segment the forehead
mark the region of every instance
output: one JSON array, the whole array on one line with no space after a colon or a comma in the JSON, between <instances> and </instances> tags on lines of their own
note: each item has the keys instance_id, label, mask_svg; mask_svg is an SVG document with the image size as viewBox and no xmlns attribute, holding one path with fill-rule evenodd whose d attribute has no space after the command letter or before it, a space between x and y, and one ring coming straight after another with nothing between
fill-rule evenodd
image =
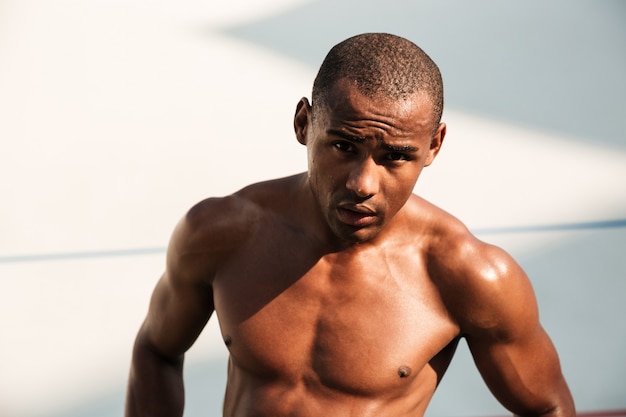
<instances>
[{"instance_id":1,"label":"forehead","mask_svg":"<svg viewBox=\"0 0 626 417\"><path fill-rule=\"evenodd\" d=\"M365 95L347 79L337 81L326 97L325 104L315 110L320 113L325 122L332 126L343 125L350 127L369 127L380 130L391 136L407 136L420 135L426 132L431 133L434 127L434 111L430 99L423 93L417 93L407 97L399 98L392 98L381 95L370 97Z\"/></svg>"}]
</instances>

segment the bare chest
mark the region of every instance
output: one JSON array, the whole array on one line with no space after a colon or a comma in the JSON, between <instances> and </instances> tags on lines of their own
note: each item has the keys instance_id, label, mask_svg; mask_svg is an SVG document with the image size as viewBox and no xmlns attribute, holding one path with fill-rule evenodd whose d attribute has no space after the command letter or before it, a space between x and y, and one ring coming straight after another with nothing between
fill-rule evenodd
<instances>
[{"instance_id":1,"label":"bare chest","mask_svg":"<svg viewBox=\"0 0 626 417\"><path fill-rule=\"evenodd\" d=\"M313 256L295 247L272 247L275 243L256 245L240 254L241 259L233 259L216 277L214 284L214 298L223 336L235 365L260 378L284 380L292 384L305 383L363 395L379 393L424 375L424 370L430 371L432 382L437 378L429 363L457 336L458 328L449 319L435 287L428 279L420 258L379 250L360 253Z\"/></svg>"}]
</instances>

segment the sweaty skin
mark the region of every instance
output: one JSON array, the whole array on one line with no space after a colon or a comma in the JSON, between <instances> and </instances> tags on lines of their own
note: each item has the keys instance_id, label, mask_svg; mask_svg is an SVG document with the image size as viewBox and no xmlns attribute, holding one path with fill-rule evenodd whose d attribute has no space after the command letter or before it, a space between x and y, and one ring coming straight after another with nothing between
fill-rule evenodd
<instances>
[{"instance_id":1,"label":"sweaty skin","mask_svg":"<svg viewBox=\"0 0 626 417\"><path fill-rule=\"evenodd\" d=\"M228 197L206 200L193 207L177 226L168 249L167 268L153 294L149 311L135 344L126 409L126 416L182 416L182 357L215 311L225 344L230 353L224 411L226 417L422 416L462 337L466 339L481 375L497 399L514 414L574 416L574 407L553 346L540 324L533 290L523 270L502 250L475 239L460 221L411 192L422 169L435 159L446 133L444 123L433 129L431 104L421 95L398 101L362 96L347 80L340 80L324 107L313 110L305 98L298 103L294 123L297 140L308 148L308 173L252 185Z\"/></svg>"}]
</instances>

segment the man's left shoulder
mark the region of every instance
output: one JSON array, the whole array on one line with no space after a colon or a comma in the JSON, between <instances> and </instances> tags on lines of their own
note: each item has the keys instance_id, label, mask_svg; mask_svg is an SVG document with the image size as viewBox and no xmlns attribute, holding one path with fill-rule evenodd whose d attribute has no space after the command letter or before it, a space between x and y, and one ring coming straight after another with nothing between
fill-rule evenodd
<instances>
[{"instance_id":1,"label":"man's left shoulder","mask_svg":"<svg viewBox=\"0 0 626 417\"><path fill-rule=\"evenodd\" d=\"M409 202L409 219L423 243L428 261L441 268L451 279L460 274L467 278L492 283L500 277L504 278L510 276L510 272L518 272L518 265L510 255L501 248L478 239L463 222L451 214L431 203L415 195Z\"/></svg>"},{"instance_id":2,"label":"man's left shoulder","mask_svg":"<svg viewBox=\"0 0 626 417\"><path fill-rule=\"evenodd\" d=\"M408 228L411 232L411 236L419 242L430 262L441 263L442 268L457 268L457 262L464 259L468 251L476 251L481 252L483 243L478 240L470 231L463 222L448 212L424 199L414 194L406 205L406 215Z\"/></svg>"},{"instance_id":3,"label":"man's left shoulder","mask_svg":"<svg viewBox=\"0 0 626 417\"><path fill-rule=\"evenodd\" d=\"M527 301L532 307L535 301L531 285L525 273L513 257L500 247L481 241L457 218L421 199L415 202L427 214L421 216L426 225L424 251L429 277L438 288L444 302L452 314L467 327L486 328L493 326L500 320L506 320L508 316L516 314L517 307Z\"/></svg>"}]
</instances>

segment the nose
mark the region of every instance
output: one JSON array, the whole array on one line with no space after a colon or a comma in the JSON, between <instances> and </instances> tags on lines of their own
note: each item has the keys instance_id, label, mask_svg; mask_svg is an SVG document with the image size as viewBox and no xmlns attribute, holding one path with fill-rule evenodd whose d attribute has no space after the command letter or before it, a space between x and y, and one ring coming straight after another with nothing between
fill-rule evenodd
<instances>
[{"instance_id":1,"label":"nose","mask_svg":"<svg viewBox=\"0 0 626 417\"><path fill-rule=\"evenodd\" d=\"M349 176L346 183L346 187L357 195L362 198L368 198L378 193L379 189L378 166L375 161L370 158L358 162L350 172Z\"/></svg>"}]
</instances>

